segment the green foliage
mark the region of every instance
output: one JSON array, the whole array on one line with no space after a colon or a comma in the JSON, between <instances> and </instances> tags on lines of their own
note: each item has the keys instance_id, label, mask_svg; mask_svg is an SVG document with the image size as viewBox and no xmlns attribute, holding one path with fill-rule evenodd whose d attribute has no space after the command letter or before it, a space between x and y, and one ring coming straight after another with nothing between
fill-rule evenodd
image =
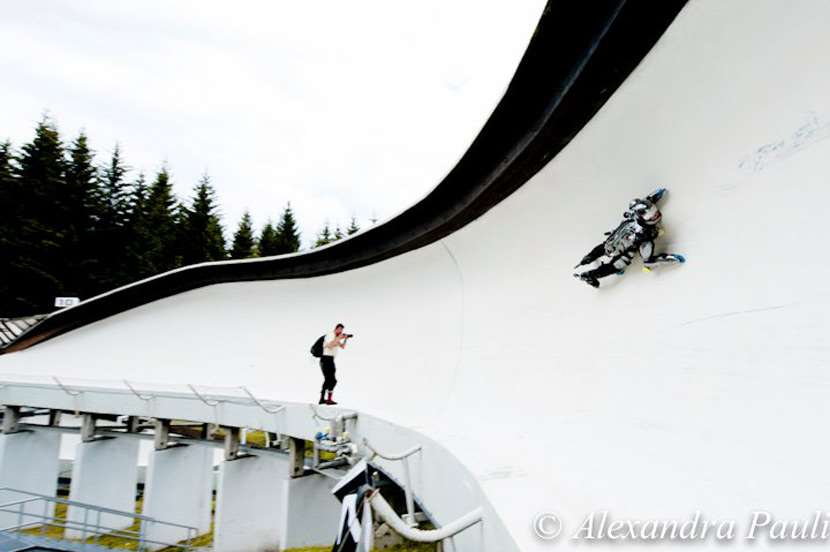
<instances>
[{"instance_id":1,"label":"green foliage","mask_svg":"<svg viewBox=\"0 0 830 552\"><path fill-rule=\"evenodd\" d=\"M18 185L16 178L16 171L15 160L11 144L3 141L0 145L0 267L10 267L16 252L15 245L15 238L20 220L20 204L16 201ZM0 270L0 304L4 310L9 311L10 307L14 283L8 270Z\"/></svg>"},{"instance_id":2,"label":"green foliage","mask_svg":"<svg viewBox=\"0 0 830 552\"><path fill-rule=\"evenodd\" d=\"M357 233L360 229L360 228L355 217L353 216L350 221L350 223L346 231L347 235L351 235Z\"/></svg>"},{"instance_id":3,"label":"green foliage","mask_svg":"<svg viewBox=\"0 0 830 552\"><path fill-rule=\"evenodd\" d=\"M56 126L47 116L36 126L34 139L22 147L13 188L16 206L13 218L9 222L15 227L9 243L10 258L3 275L13 284L10 294L2 299L4 312L12 315L33 312L44 312L51 309L53 298L64 293L64 284L67 280L67 269L61 259L62 249L67 240L71 240L71 216L69 212L68 189L65 177L66 163L63 146Z\"/></svg>"},{"instance_id":4,"label":"green foliage","mask_svg":"<svg viewBox=\"0 0 830 552\"><path fill-rule=\"evenodd\" d=\"M279 254L279 245L277 239L277 233L272 223L270 221L264 226L257 244L258 256L263 257L271 256Z\"/></svg>"},{"instance_id":5,"label":"green foliage","mask_svg":"<svg viewBox=\"0 0 830 552\"><path fill-rule=\"evenodd\" d=\"M100 231L102 219L105 214L102 203L102 190L98 170L94 164L93 153L88 144L87 136L82 132L69 146L65 177L66 183L66 206L68 217L66 233L62 242L62 254L66 260L66 273L63 281L66 291L72 295L85 296L95 292L94 280L89 279L89 273L99 273L106 265L106 259L103 263L97 250L96 233Z\"/></svg>"},{"instance_id":6,"label":"green foliage","mask_svg":"<svg viewBox=\"0 0 830 552\"><path fill-rule=\"evenodd\" d=\"M128 202L129 206L125 229L125 242L123 246L123 279L120 283L124 283L154 274L153 270L146 256L152 233L149 227L149 219L147 209L149 194L149 189L144 174L140 173L132 185Z\"/></svg>"},{"instance_id":7,"label":"green foliage","mask_svg":"<svg viewBox=\"0 0 830 552\"><path fill-rule=\"evenodd\" d=\"M145 260L150 273L155 274L175 268L180 265L178 233L178 223L182 220L179 216L179 205L174 195L168 170L165 165L159 172L149 189L145 206L146 226L146 242L143 247Z\"/></svg>"},{"instance_id":8,"label":"green foliage","mask_svg":"<svg viewBox=\"0 0 830 552\"><path fill-rule=\"evenodd\" d=\"M252 257L256 254L254 250L256 243L253 233L253 226L251 216L247 210L243 216L235 233L234 234L232 247L230 251L230 257L234 259L240 259Z\"/></svg>"},{"instance_id":9,"label":"green foliage","mask_svg":"<svg viewBox=\"0 0 830 552\"><path fill-rule=\"evenodd\" d=\"M118 285L125 280L127 267L125 244L129 238L130 188L126 176L130 169L123 160L120 148L117 143L109 160L100 170L101 180L97 194L91 198L95 207L96 216L90 229L95 233L92 241L94 249L91 253L97 260L94 283L94 289L82 291L79 295L84 296L105 291Z\"/></svg>"},{"instance_id":10,"label":"green foliage","mask_svg":"<svg viewBox=\"0 0 830 552\"><path fill-rule=\"evenodd\" d=\"M201 262L221 260L226 257L226 248L222 227L215 202L215 192L210 183L209 176L205 174L194 189L194 196L191 207L183 209L183 226L182 231L184 238L182 245L182 257L184 264L192 264Z\"/></svg>"},{"instance_id":11,"label":"green foliage","mask_svg":"<svg viewBox=\"0 0 830 552\"><path fill-rule=\"evenodd\" d=\"M46 115L36 126L33 139L16 150L10 142L0 142L0 316L21 316L52 311L54 296L69 295L84 299L185 264L255 256L269 256L297 252L302 245L299 224L289 201L282 211L276 224L267 223L256 240L250 213L245 213L238 225L228 252L215 190L207 174L195 185L191 198L184 204L176 197L168 168L164 165L152 179L133 174L118 144L101 164L84 131L65 145L55 123ZM333 231L328 222L316 239L316 247L344 237L339 225ZM350 234L360 230L354 217L344 233Z\"/></svg>"},{"instance_id":12,"label":"green foliage","mask_svg":"<svg viewBox=\"0 0 830 552\"><path fill-rule=\"evenodd\" d=\"M298 251L300 247L300 235L294 215L289 202L285 208L276 227L276 240L277 244L276 248L277 254L281 254L292 253Z\"/></svg>"},{"instance_id":13,"label":"green foliage","mask_svg":"<svg viewBox=\"0 0 830 552\"><path fill-rule=\"evenodd\" d=\"M319 247L331 243L335 239L332 233L328 222L326 222L322 230L318 234L314 247Z\"/></svg>"}]
</instances>

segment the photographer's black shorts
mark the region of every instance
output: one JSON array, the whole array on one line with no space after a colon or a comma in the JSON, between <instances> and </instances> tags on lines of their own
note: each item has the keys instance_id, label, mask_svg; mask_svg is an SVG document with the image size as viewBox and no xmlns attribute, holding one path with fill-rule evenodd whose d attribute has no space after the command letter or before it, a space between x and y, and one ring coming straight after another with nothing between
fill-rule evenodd
<instances>
[{"instance_id":1,"label":"photographer's black shorts","mask_svg":"<svg viewBox=\"0 0 830 552\"><path fill-rule=\"evenodd\" d=\"M334 361L334 357L330 356L322 356L320 359L320 365L324 378L324 382L322 387L322 391L332 391L337 383L337 380L335 376L336 368Z\"/></svg>"}]
</instances>

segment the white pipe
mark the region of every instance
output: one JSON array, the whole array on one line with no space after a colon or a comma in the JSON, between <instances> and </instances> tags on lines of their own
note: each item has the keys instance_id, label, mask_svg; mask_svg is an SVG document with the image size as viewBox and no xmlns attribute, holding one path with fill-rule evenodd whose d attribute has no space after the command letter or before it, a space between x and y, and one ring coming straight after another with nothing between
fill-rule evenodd
<instances>
[{"instance_id":1,"label":"white pipe","mask_svg":"<svg viewBox=\"0 0 830 552\"><path fill-rule=\"evenodd\" d=\"M437 529L431 530L423 530L410 527L396 514L392 508L379 492L375 491L369 498L375 513L396 532L403 537L414 542L434 543L453 536L477 523L482 522L483 511L480 507Z\"/></svg>"}]
</instances>

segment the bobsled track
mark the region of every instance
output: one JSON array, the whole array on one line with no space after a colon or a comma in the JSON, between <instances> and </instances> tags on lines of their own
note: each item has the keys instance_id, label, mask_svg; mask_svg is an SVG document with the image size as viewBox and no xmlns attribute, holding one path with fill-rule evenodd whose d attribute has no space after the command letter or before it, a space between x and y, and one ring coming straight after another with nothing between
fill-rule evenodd
<instances>
[{"instance_id":1,"label":"bobsled track","mask_svg":"<svg viewBox=\"0 0 830 552\"><path fill-rule=\"evenodd\" d=\"M327 416L357 412L350 431L390 454L421 445L412 463L412 490L438 527L481 507L482 521L455 535L448 550L497 552L577 547L614 548L620 543L570 539L589 514L605 511L618 520L688 519L698 510L707 520L735 519L738 529L729 547L751 547L744 535L754 510L767 510L776 519L805 519L830 508L830 476L825 431L830 422L830 325L828 321L830 265L826 251L830 168L829 4L822 0L695 0L688 2L549 2L510 87L468 152L432 193L396 218L328 247L288 257L201 265L164 274L56 313L20 337L0 358L0 404L236 423L311 439L318 426L307 403L316 400L322 376L307 350L315 338L341 320L356 337L338 358L337 408L321 407ZM598 291L572 278L572 266L617 223L628 202L661 186L669 190L662 204L665 232L657 248L686 255L689 262L644 273L636 262L623 277L611 276ZM239 386L286 408L279 414L252 407L250 418L208 398ZM557 540L546 541L533 534L534 518L545 511L559 515L565 530ZM190 383L208 403L187 399L187 408L152 397L153 392L188 395ZM679 543L626 542L625 550L675 548ZM337 521L319 520L324 542L331 543ZM711 538L688 545L695 549L717 546ZM0 465L1 485L14 486ZM127 379L144 399L131 394L122 381Z\"/></svg>"}]
</instances>

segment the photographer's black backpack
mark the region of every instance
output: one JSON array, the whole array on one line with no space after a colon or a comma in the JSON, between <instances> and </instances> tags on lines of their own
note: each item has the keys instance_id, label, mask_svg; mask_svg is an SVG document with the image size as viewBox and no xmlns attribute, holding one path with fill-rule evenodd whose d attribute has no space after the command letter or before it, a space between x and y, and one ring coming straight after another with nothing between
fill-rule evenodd
<instances>
[{"instance_id":1,"label":"photographer's black backpack","mask_svg":"<svg viewBox=\"0 0 830 552\"><path fill-rule=\"evenodd\" d=\"M318 358L322 357L323 353L323 345L325 336L323 335L318 338L311 347L310 352L313 357Z\"/></svg>"}]
</instances>

